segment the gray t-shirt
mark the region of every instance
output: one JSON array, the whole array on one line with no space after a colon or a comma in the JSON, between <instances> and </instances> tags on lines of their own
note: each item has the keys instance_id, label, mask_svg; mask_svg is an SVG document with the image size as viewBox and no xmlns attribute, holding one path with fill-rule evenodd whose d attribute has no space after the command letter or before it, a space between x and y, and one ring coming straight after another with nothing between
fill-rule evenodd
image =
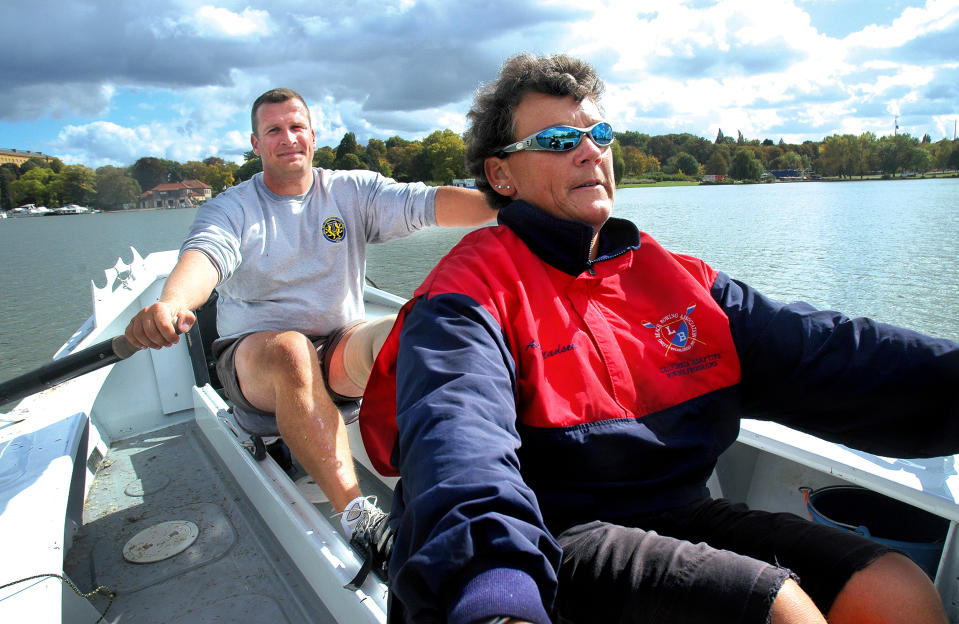
<instances>
[{"instance_id":1,"label":"gray t-shirt","mask_svg":"<svg viewBox=\"0 0 959 624\"><path fill-rule=\"evenodd\" d=\"M302 196L280 196L267 189L261 173L211 199L199 209L190 232L180 251L197 250L208 256L219 273L218 332L223 339L252 331L275 330L296 330L311 336L324 336L351 320L364 317L363 292L367 243L384 242L436 224L434 203L436 188L419 183L402 184L370 171L333 171L314 168L314 185Z\"/></svg>"}]
</instances>

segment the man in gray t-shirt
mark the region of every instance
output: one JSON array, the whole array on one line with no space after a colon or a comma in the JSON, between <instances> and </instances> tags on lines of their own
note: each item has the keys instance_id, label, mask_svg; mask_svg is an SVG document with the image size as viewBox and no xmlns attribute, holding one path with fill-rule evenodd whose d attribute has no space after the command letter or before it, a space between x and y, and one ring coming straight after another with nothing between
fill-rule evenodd
<instances>
[{"instance_id":1,"label":"man in gray t-shirt","mask_svg":"<svg viewBox=\"0 0 959 624\"><path fill-rule=\"evenodd\" d=\"M263 173L218 195L201 208L158 302L141 310L124 332L132 344L140 348L159 348L177 343L177 330L186 332L196 319L192 311L205 303L214 288L218 290L218 372L242 426L275 417L276 426L292 453L343 515L344 529L370 556L380 573L386 563L376 560L387 543L385 516L363 497L358 484L344 424L332 396L361 397L373 358L393 323L388 319L375 324L362 322L366 244L402 237L426 226L475 226L496 219L481 192L459 188L397 183L368 171L330 171L311 167L316 142L304 98L289 89L274 89L260 96L252 105L252 146L263 162Z\"/></svg>"}]
</instances>

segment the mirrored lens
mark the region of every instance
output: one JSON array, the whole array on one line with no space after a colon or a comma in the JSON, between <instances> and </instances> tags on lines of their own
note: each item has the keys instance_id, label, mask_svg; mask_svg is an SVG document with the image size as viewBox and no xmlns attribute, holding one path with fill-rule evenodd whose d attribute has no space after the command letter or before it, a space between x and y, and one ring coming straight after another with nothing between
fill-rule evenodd
<instances>
[{"instance_id":1,"label":"mirrored lens","mask_svg":"<svg viewBox=\"0 0 959 624\"><path fill-rule=\"evenodd\" d=\"M547 128L536 135L536 140L540 147L550 150L557 151L566 151L575 148L579 143L581 139L582 133L575 128L563 126L558 126Z\"/></svg>"},{"instance_id":2,"label":"mirrored lens","mask_svg":"<svg viewBox=\"0 0 959 624\"><path fill-rule=\"evenodd\" d=\"M591 132L592 139L599 145L604 146L611 144L614 137L612 128L610 124L605 122L602 122L594 127Z\"/></svg>"}]
</instances>

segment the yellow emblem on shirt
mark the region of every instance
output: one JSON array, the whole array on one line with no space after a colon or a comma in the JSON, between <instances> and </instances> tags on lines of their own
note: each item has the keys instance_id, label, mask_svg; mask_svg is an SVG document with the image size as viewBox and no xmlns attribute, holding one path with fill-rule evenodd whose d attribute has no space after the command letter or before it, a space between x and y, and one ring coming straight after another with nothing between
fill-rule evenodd
<instances>
[{"instance_id":1,"label":"yellow emblem on shirt","mask_svg":"<svg viewBox=\"0 0 959 624\"><path fill-rule=\"evenodd\" d=\"M323 222L322 229L323 236L330 242L340 242L345 238L346 230L344 222L338 217L329 217Z\"/></svg>"}]
</instances>

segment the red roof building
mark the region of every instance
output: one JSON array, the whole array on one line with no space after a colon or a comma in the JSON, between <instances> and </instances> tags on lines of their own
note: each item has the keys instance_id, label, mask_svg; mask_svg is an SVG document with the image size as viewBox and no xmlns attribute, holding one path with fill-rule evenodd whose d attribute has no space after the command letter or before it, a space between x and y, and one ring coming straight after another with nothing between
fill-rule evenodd
<instances>
[{"instance_id":1,"label":"red roof building","mask_svg":"<svg viewBox=\"0 0 959 624\"><path fill-rule=\"evenodd\" d=\"M142 209L168 209L194 207L212 197L212 187L204 182L195 179L171 183L160 184L142 194L137 205Z\"/></svg>"}]
</instances>

